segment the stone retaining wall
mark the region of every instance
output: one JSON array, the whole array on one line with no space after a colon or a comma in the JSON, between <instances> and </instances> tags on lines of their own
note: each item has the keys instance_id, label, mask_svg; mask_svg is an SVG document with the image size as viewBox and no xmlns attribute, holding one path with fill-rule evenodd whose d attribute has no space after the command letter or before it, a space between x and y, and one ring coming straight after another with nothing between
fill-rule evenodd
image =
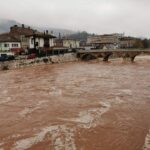
<instances>
[{"instance_id":1,"label":"stone retaining wall","mask_svg":"<svg viewBox=\"0 0 150 150\"><path fill-rule=\"evenodd\" d=\"M0 62L0 70L5 70L9 69L22 68L28 66L32 66L40 64L46 64L44 63L48 64L61 63L71 62L78 61L78 57L77 59L76 54L72 53L67 54L54 56L45 57L32 59L17 60L6 62Z\"/></svg>"}]
</instances>

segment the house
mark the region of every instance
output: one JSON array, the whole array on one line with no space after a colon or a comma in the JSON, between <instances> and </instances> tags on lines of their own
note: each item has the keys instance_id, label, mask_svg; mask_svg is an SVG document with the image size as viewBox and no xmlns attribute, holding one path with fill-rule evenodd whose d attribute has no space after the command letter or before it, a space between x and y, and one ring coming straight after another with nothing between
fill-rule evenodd
<instances>
[{"instance_id":1,"label":"house","mask_svg":"<svg viewBox=\"0 0 150 150\"><path fill-rule=\"evenodd\" d=\"M123 34L120 34L116 33L114 34L109 34L99 35L89 36L87 39L87 44L90 44L96 48L103 49L116 49L120 47L120 38L123 37Z\"/></svg>"},{"instance_id":2,"label":"house","mask_svg":"<svg viewBox=\"0 0 150 150\"><path fill-rule=\"evenodd\" d=\"M67 38L64 38L60 39L56 39L55 41L55 45L54 43L55 47L61 47L73 49L75 48L79 48L80 46L80 41L75 39Z\"/></svg>"},{"instance_id":3,"label":"house","mask_svg":"<svg viewBox=\"0 0 150 150\"><path fill-rule=\"evenodd\" d=\"M16 25L15 25L11 27L10 28L10 32L6 33L0 34L1 42L0 50L3 51L11 51L15 53L21 53L23 50L28 48L27 38L25 38L25 36L33 33L35 31L29 27L26 27L23 25L20 27ZM4 43L5 41L5 45Z\"/></svg>"},{"instance_id":4,"label":"house","mask_svg":"<svg viewBox=\"0 0 150 150\"><path fill-rule=\"evenodd\" d=\"M4 52L4 50L7 51L13 48L13 50L17 51L18 53L18 49L21 48L27 51L28 53L28 49L35 49L42 48L40 49L48 48L52 48L54 45L54 38L56 38L55 36L48 34L48 31L46 31L46 33L39 32L30 28L31 27L25 27L25 26L23 23L22 26L19 26L15 25L11 27L10 28L10 32L0 35L2 36L7 35L7 37L3 38L3 37L0 39L5 39L5 41L12 42L14 42L14 44L9 43L9 45L5 45L3 46L2 44L1 48ZM7 48L5 47L7 46Z\"/></svg>"},{"instance_id":5,"label":"house","mask_svg":"<svg viewBox=\"0 0 150 150\"><path fill-rule=\"evenodd\" d=\"M10 28L10 35L12 35L21 41L21 47L24 49L40 48L49 47L49 48L54 46L54 38L56 38L55 36L48 34L48 31L45 32L47 33L38 32L38 31L33 29L29 27L25 27L25 26L23 23L22 26L19 26L15 25L11 27Z\"/></svg>"},{"instance_id":6,"label":"house","mask_svg":"<svg viewBox=\"0 0 150 150\"><path fill-rule=\"evenodd\" d=\"M27 44L29 49L33 49L46 48L50 48L54 47L54 40L56 37L47 33L49 32L47 30L45 34L45 32L43 33L39 32L35 32L32 34L31 34L24 37L27 39Z\"/></svg>"},{"instance_id":7,"label":"house","mask_svg":"<svg viewBox=\"0 0 150 150\"><path fill-rule=\"evenodd\" d=\"M29 27L25 27L25 26L23 23L22 26L19 26L15 25L11 27L10 26L10 30L9 34L20 40L21 44L21 46L23 49L27 49L29 47L28 42L28 38L25 36L30 35L32 34L36 31L34 30Z\"/></svg>"},{"instance_id":8,"label":"house","mask_svg":"<svg viewBox=\"0 0 150 150\"><path fill-rule=\"evenodd\" d=\"M10 52L18 50L21 50L21 41L15 37L8 33L3 33L5 34L1 34L0 37L0 52Z\"/></svg>"}]
</instances>

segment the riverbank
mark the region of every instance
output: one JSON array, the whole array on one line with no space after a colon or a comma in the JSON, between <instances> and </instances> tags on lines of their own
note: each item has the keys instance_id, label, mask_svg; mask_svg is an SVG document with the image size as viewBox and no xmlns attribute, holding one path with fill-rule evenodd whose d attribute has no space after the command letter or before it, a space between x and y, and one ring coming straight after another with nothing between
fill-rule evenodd
<instances>
[{"instance_id":1,"label":"riverbank","mask_svg":"<svg viewBox=\"0 0 150 150\"><path fill-rule=\"evenodd\" d=\"M0 70L9 70L7 69L11 70L14 69L27 67L30 66L35 66L45 64L63 63L70 62L74 62L78 61L78 58L77 58L75 53L67 53L69 54L59 55L46 57L31 59L16 60L7 62L1 62L0 65Z\"/></svg>"},{"instance_id":2,"label":"riverbank","mask_svg":"<svg viewBox=\"0 0 150 150\"><path fill-rule=\"evenodd\" d=\"M61 64L69 62L76 62L80 60L79 57L78 59L75 53L68 53L66 54L61 55L57 55L46 57L44 57L32 59L20 59L12 61L2 62L0 62L0 70L9 70L23 68L31 66L36 66L46 64L57 64L57 63ZM114 61L119 60L122 62L127 62L131 63L132 62L128 59L124 59L120 58L113 56L115 57L110 58L110 61ZM145 59L150 59L150 55L140 55L135 58L135 62L137 60L141 60L147 58ZM94 60L92 61L103 61L102 57Z\"/></svg>"}]
</instances>

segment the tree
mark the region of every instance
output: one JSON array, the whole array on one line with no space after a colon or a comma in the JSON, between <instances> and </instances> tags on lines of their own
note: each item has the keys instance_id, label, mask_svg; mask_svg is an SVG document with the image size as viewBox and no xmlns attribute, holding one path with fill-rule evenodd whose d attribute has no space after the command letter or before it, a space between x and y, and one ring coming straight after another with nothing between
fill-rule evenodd
<instances>
[{"instance_id":1,"label":"tree","mask_svg":"<svg viewBox=\"0 0 150 150\"><path fill-rule=\"evenodd\" d=\"M145 39L142 41L144 48L150 48L150 39Z\"/></svg>"},{"instance_id":2,"label":"tree","mask_svg":"<svg viewBox=\"0 0 150 150\"><path fill-rule=\"evenodd\" d=\"M134 44L133 47L134 48L144 48L144 46L142 40L138 39L137 39Z\"/></svg>"},{"instance_id":3,"label":"tree","mask_svg":"<svg viewBox=\"0 0 150 150\"><path fill-rule=\"evenodd\" d=\"M85 31L81 32L80 32L73 34L69 35L68 38L71 38L76 39L82 41L86 41L88 36L92 35L90 34Z\"/></svg>"}]
</instances>

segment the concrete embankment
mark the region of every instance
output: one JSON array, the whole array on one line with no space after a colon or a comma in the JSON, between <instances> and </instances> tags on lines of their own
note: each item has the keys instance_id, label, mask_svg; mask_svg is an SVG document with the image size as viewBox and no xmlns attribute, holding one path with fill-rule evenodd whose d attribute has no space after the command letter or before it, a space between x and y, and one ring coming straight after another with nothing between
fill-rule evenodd
<instances>
[{"instance_id":1,"label":"concrete embankment","mask_svg":"<svg viewBox=\"0 0 150 150\"><path fill-rule=\"evenodd\" d=\"M43 64L47 63L46 64L63 63L70 62L78 61L78 57L77 59L76 54L72 53L68 53L68 54L53 56L39 58L33 59L28 60L30 59L17 60L6 62L0 62L0 70L5 70L18 68L22 68L27 66L31 66L36 65Z\"/></svg>"}]
</instances>

